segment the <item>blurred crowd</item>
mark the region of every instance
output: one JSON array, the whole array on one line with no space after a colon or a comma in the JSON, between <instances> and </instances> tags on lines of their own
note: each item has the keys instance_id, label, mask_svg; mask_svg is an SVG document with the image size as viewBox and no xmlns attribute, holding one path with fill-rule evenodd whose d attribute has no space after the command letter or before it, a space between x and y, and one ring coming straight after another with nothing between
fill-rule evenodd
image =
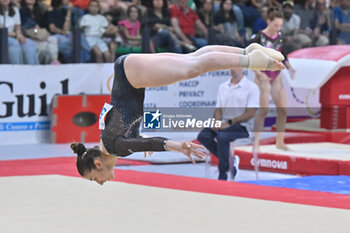
<instances>
[{"instance_id":1,"label":"blurred crowd","mask_svg":"<svg viewBox=\"0 0 350 233\"><path fill-rule=\"evenodd\" d=\"M142 52L163 52L188 53L208 44L219 44L243 47L247 45L252 37L257 33L267 27L268 13L272 8L283 13L283 25L280 31L281 37L288 53L297 49L314 46L322 46L332 44L350 44L350 0L233 0L90 0L0 0L0 28L7 28L8 38L8 58L10 64L56 64L72 62L73 37L75 29L81 31L80 42L80 62L113 62L120 54L132 51L140 51L141 46L147 44L148 51Z\"/></svg>"}]
</instances>

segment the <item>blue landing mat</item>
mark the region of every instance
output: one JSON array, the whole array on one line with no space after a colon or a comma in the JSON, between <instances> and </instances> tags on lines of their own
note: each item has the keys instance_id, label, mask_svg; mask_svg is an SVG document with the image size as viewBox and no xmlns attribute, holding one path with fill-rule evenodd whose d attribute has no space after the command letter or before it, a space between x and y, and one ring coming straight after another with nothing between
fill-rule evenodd
<instances>
[{"instance_id":1,"label":"blue landing mat","mask_svg":"<svg viewBox=\"0 0 350 233\"><path fill-rule=\"evenodd\" d=\"M298 178L285 179L275 180L267 180L249 181L245 181L241 183L247 183L261 185L298 189L316 191L336 193L339 194L350 195L350 176L345 176L310 176Z\"/></svg>"}]
</instances>

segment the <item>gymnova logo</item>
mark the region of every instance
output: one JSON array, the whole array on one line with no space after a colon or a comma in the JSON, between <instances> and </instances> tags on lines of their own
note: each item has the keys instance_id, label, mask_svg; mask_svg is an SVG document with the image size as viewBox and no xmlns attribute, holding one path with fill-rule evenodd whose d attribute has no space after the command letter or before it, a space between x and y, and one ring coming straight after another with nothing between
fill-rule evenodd
<instances>
[{"instance_id":1,"label":"gymnova logo","mask_svg":"<svg viewBox=\"0 0 350 233\"><path fill-rule=\"evenodd\" d=\"M258 167L269 168L278 169L287 170L287 161L272 160L268 159L258 159ZM255 160L253 157L250 161L251 165L254 166L255 166Z\"/></svg>"},{"instance_id":2,"label":"gymnova logo","mask_svg":"<svg viewBox=\"0 0 350 233\"><path fill-rule=\"evenodd\" d=\"M144 120L143 127L146 129L161 129L159 128L168 129L174 128L181 129L188 129L186 128L200 129L205 127L208 128L221 128L221 121L213 118L208 118L205 120L201 120L194 118L190 115L178 114L163 114L158 110L156 111L144 111Z\"/></svg>"}]
</instances>

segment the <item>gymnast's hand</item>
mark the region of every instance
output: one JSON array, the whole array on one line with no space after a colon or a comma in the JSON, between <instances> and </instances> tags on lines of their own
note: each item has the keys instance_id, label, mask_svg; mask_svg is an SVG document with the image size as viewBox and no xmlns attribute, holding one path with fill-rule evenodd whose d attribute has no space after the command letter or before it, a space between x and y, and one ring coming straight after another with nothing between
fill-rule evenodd
<instances>
[{"instance_id":1,"label":"gymnast's hand","mask_svg":"<svg viewBox=\"0 0 350 233\"><path fill-rule=\"evenodd\" d=\"M187 156L192 162L192 163L196 163L195 162L192 156L194 156L201 159L207 155L202 151L198 149L205 149L205 147L204 146L193 143L191 141L177 142L170 140L169 139L166 143L166 147L168 151L175 151L180 152Z\"/></svg>"},{"instance_id":2,"label":"gymnast's hand","mask_svg":"<svg viewBox=\"0 0 350 233\"><path fill-rule=\"evenodd\" d=\"M193 157L191 156L194 156L201 159L206 155L204 152L199 150L200 149L205 149L205 147L201 145L196 144L189 141L185 141L180 143L180 152L181 152L189 158L194 164L196 163Z\"/></svg>"}]
</instances>

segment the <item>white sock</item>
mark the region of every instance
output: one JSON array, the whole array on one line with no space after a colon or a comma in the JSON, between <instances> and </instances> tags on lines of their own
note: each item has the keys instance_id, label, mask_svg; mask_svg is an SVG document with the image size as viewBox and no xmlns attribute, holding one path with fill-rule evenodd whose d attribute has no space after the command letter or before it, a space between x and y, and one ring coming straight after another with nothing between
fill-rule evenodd
<instances>
[{"instance_id":1,"label":"white sock","mask_svg":"<svg viewBox=\"0 0 350 233\"><path fill-rule=\"evenodd\" d=\"M239 58L239 62L240 62L239 66L243 68L249 68L250 62L249 56L247 55L241 55Z\"/></svg>"},{"instance_id":2,"label":"white sock","mask_svg":"<svg viewBox=\"0 0 350 233\"><path fill-rule=\"evenodd\" d=\"M255 50L259 50L261 51L270 57L271 57L279 61L283 61L285 59L283 55L278 51L270 48L266 48L257 43L252 43L244 49L244 54L248 54L254 51Z\"/></svg>"},{"instance_id":3,"label":"white sock","mask_svg":"<svg viewBox=\"0 0 350 233\"><path fill-rule=\"evenodd\" d=\"M248 54L249 60L249 64L248 68L254 70L271 70L271 67L274 62L274 59L273 59L261 51L259 50L255 50Z\"/></svg>"}]
</instances>

